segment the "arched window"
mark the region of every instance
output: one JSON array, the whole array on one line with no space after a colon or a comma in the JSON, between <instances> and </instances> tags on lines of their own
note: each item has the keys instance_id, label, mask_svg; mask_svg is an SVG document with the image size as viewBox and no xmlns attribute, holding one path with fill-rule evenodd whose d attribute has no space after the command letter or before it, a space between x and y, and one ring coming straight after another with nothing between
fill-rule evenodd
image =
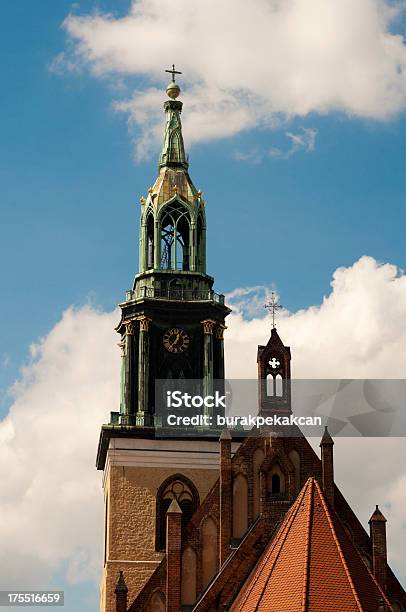
<instances>
[{"instance_id":1,"label":"arched window","mask_svg":"<svg viewBox=\"0 0 406 612\"><path fill-rule=\"evenodd\" d=\"M185 206L176 201L167 206L164 211L161 221L161 268L171 270L189 270L189 251L190 225L189 214Z\"/></svg>"},{"instance_id":2,"label":"arched window","mask_svg":"<svg viewBox=\"0 0 406 612\"><path fill-rule=\"evenodd\" d=\"M275 379L275 395L278 397L282 397L283 395L283 380L281 374L278 374Z\"/></svg>"},{"instance_id":3,"label":"arched window","mask_svg":"<svg viewBox=\"0 0 406 612\"><path fill-rule=\"evenodd\" d=\"M198 491L192 482L187 478L181 474L177 474L164 481L158 490L156 502L156 550L164 550L166 546L166 513L173 499L176 499L182 511L182 529L185 529L195 511L200 504Z\"/></svg>"},{"instance_id":4,"label":"arched window","mask_svg":"<svg viewBox=\"0 0 406 612\"><path fill-rule=\"evenodd\" d=\"M268 490L272 496L281 496L285 491L285 478L283 473L278 463L276 463L271 469L268 475Z\"/></svg>"},{"instance_id":5,"label":"arched window","mask_svg":"<svg viewBox=\"0 0 406 612\"><path fill-rule=\"evenodd\" d=\"M273 354L271 358L268 361L267 367L266 382L266 394L268 397L279 398L283 398L285 394L285 385L283 377L283 370L282 359L278 354Z\"/></svg>"}]
</instances>

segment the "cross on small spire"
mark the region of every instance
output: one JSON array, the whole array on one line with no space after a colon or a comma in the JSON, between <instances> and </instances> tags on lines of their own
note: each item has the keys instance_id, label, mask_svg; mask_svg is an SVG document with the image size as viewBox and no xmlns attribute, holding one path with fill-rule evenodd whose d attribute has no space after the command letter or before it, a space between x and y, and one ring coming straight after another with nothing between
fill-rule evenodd
<instances>
[{"instance_id":1,"label":"cross on small spire","mask_svg":"<svg viewBox=\"0 0 406 612\"><path fill-rule=\"evenodd\" d=\"M275 328L275 316L276 312L282 308L282 304L279 303L274 292L272 292L271 295L270 301L263 306L270 311L272 315L272 328Z\"/></svg>"},{"instance_id":2,"label":"cross on small spire","mask_svg":"<svg viewBox=\"0 0 406 612\"><path fill-rule=\"evenodd\" d=\"M178 74L182 74L182 72L175 70L175 66L173 63L171 70L165 70L165 72L170 73L172 76L172 81L174 84L175 80L175 75Z\"/></svg>"}]
</instances>

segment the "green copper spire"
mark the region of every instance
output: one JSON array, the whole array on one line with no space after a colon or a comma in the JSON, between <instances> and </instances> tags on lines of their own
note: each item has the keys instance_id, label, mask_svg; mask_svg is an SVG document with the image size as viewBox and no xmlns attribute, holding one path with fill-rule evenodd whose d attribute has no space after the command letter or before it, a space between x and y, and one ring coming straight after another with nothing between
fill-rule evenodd
<instances>
[{"instance_id":1,"label":"green copper spire","mask_svg":"<svg viewBox=\"0 0 406 612\"><path fill-rule=\"evenodd\" d=\"M174 65L171 71L166 71L172 73L172 80L169 84L166 90L167 94L170 99L165 102L164 106L166 117L165 133L163 146L159 162L159 167L167 166L188 168L188 164L184 146L181 121L180 116L182 109L182 102L175 99L179 96L181 90L175 81L175 74L182 74L178 71L176 71Z\"/></svg>"}]
</instances>

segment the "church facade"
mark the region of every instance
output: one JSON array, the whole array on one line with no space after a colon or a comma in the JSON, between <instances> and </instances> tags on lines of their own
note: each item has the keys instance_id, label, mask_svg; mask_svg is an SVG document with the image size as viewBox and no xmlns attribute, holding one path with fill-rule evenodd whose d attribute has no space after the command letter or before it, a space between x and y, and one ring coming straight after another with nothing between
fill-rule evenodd
<instances>
[{"instance_id":1,"label":"church facade","mask_svg":"<svg viewBox=\"0 0 406 612\"><path fill-rule=\"evenodd\" d=\"M139 272L121 307L122 316L117 328L122 356L120 411L111 413L110 422L101 428L96 467L104 472L104 551L100 601L102 612L254 611L293 612L351 612L406 612L406 594L387 563L386 520L377 506L371 517L369 534L365 530L334 482L333 441L327 430L320 441L320 458L298 428L292 428L287 437L265 428L244 438L233 438L229 431L209 435L165 438L157 435L155 407L155 380L201 380L206 395L213 389L214 381L224 380L224 333L229 310L222 295L214 292L214 280L206 271L206 223L204 199L191 180L182 136L180 91L173 74L164 106L166 119L164 142L156 181L141 202ZM290 354L274 327L266 345L258 347L259 412L263 414L290 414Z\"/></svg>"}]
</instances>

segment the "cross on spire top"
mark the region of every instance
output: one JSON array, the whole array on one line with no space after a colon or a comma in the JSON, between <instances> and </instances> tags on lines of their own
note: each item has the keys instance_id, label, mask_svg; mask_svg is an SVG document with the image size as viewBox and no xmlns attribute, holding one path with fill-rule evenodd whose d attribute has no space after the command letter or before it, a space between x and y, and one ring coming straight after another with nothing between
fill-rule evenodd
<instances>
[{"instance_id":1,"label":"cross on spire top","mask_svg":"<svg viewBox=\"0 0 406 612\"><path fill-rule=\"evenodd\" d=\"M178 74L182 74L182 72L175 70L175 63L174 65L173 63L172 68L173 69L165 70L166 73L170 73L172 76L172 81L174 84L175 80L175 75Z\"/></svg>"},{"instance_id":2,"label":"cross on spire top","mask_svg":"<svg viewBox=\"0 0 406 612\"><path fill-rule=\"evenodd\" d=\"M276 296L274 292L272 292L271 295L270 301L263 306L270 311L272 315L272 327L274 330L275 326L275 316L276 312L282 308L282 304L279 303Z\"/></svg>"}]
</instances>

